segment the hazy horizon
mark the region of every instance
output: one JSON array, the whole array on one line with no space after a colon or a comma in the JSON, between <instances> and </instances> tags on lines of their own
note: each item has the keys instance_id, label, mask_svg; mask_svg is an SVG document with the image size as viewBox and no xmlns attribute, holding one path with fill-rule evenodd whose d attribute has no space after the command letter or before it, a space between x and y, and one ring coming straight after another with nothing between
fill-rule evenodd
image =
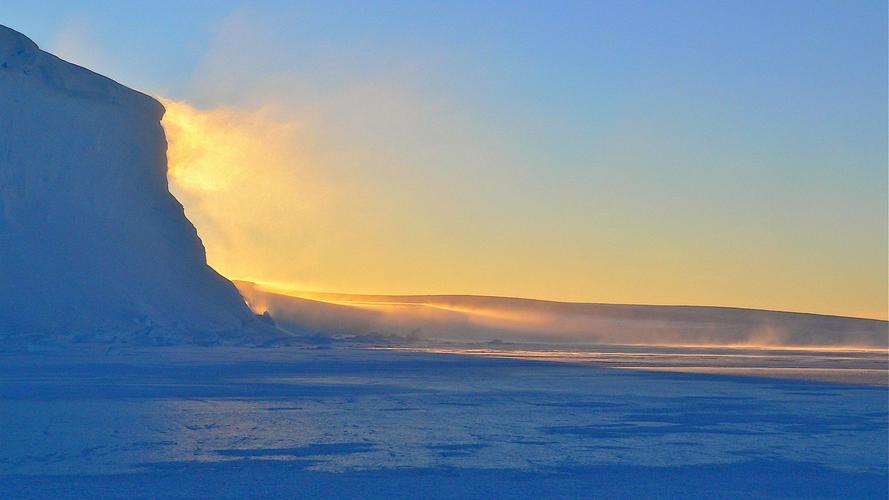
<instances>
[{"instance_id":1,"label":"hazy horizon","mask_svg":"<svg viewBox=\"0 0 889 500\"><path fill-rule=\"evenodd\" d=\"M547 302L559 304L590 305L613 305L691 308L734 309L749 311L776 312L794 314L881 321L889 323L889 320L883 318L820 313L810 311L757 308L715 304L663 303L631 303L555 300L527 296L507 295L488 295L468 293L442 293L394 294L363 293L296 288L289 284L257 281L232 277L226 277L237 285L243 283L260 287L266 291L288 296L335 303L340 300L347 301L360 298L376 298L383 299L402 298L469 297L516 300L538 302Z\"/></svg>"},{"instance_id":2,"label":"hazy horizon","mask_svg":"<svg viewBox=\"0 0 889 500\"><path fill-rule=\"evenodd\" d=\"M274 289L250 282L236 281L236 285L250 308L257 314L269 314L279 327L297 334L352 337L379 336L409 343L449 340L477 342L503 341L507 342L570 343L688 347L717 347L819 350L829 349L841 351L851 349L875 350L885 357L887 346L887 322L880 320L777 311L699 306L670 306L558 302L531 299L469 295L357 295Z\"/></svg>"},{"instance_id":3,"label":"hazy horizon","mask_svg":"<svg viewBox=\"0 0 889 500\"><path fill-rule=\"evenodd\" d=\"M886 2L824 0L515 2L364 0L49 1L5 6L0 24L0 489L1 498L684 498L889 498L889 320L889 233Z\"/></svg>"},{"instance_id":4,"label":"hazy horizon","mask_svg":"<svg viewBox=\"0 0 889 500\"><path fill-rule=\"evenodd\" d=\"M6 23L31 37L44 49L162 99L166 109L170 185L205 244L210 264L226 276L313 290L356 293L497 295L574 302L707 305L887 319L887 246L886 5L881 3L748 3L718 7L704 3L552 5L534 2L503 11L494 5L407 6L387 2L344 9L309 3L254 6L236 1L205 4L155 2L136 11L121 4L97 2L92 7L59 2L50 7L19 4L6 9ZM152 27L151 19L164 24L162 38Z\"/></svg>"}]
</instances>

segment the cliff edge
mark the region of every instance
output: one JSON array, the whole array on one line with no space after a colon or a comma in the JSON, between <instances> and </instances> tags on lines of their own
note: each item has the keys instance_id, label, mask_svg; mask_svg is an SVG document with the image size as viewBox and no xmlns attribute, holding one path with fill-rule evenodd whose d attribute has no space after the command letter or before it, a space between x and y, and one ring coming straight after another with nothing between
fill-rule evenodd
<instances>
[{"instance_id":1,"label":"cliff edge","mask_svg":"<svg viewBox=\"0 0 889 500\"><path fill-rule=\"evenodd\" d=\"M165 108L153 98L40 50L34 42L16 31L0 25L0 335L37 334L111 337L126 336L149 339L210 341L220 338L271 334L268 328L258 323L233 285L207 265L204 248L193 225L186 219L182 205L168 192L165 138L160 122Z\"/></svg>"}]
</instances>

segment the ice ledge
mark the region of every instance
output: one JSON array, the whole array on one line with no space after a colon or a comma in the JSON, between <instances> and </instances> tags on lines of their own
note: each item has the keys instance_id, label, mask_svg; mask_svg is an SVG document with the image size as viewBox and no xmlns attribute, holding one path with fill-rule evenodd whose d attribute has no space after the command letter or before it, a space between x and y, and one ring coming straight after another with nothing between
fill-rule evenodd
<instances>
[{"instance_id":1,"label":"ice ledge","mask_svg":"<svg viewBox=\"0 0 889 500\"><path fill-rule=\"evenodd\" d=\"M7 69L24 69L30 66L36 60L40 50L34 42L24 35L7 27L0 25L0 68Z\"/></svg>"},{"instance_id":2,"label":"ice ledge","mask_svg":"<svg viewBox=\"0 0 889 500\"><path fill-rule=\"evenodd\" d=\"M33 41L23 34L0 24L0 77L21 77L37 80L50 89L81 99L93 99L139 109L160 120L164 112L163 106L152 97L129 88L94 72L61 59L40 49Z\"/></svg>"}]
</instances>

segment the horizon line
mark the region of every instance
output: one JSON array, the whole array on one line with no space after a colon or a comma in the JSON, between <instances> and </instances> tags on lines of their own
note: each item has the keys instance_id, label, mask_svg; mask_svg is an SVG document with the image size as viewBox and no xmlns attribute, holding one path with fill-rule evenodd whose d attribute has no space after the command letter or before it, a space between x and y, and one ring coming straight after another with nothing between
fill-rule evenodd
<instances>
[{"instance_id":1,"label":"horizon line","mask_svg":"<svg viewBox=\"0 0 889 500\"><path fill-rule=\"evenodd\" d=\"M395 294L365 293L337 292L300 289L279 283L248 279L225 277L233 283L246 283L264 288L267 292L321 302L331 302L304 296L308 294L321 295L363 297L378 297L443 298L447 297L462 298L485 298L542 302L556 304L643 307L686 308L724 309L731 310L816 316L831 318L861 320L868 321L875 321L889 324L889 318L883 318L860 316L854 316L826 313L737 306L687 304L594 302L558 300L516 296L463 293L437 293ZM348 302L366 302L374 303L374 301L344 301Z\"/></svg>"}]
</instances>

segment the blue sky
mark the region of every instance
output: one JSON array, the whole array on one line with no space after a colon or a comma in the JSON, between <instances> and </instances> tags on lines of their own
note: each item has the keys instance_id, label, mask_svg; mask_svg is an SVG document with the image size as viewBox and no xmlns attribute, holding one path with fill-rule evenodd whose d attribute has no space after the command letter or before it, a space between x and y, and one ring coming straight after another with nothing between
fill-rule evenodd
<instances>
[{"instance_id":1,"label":"blue sky","mask_svg":"<svg viewBox=\"0 0 889 500\"><path fill-rule=\"evenodd\" d=\"M278 204L256 208L251 220L288 218L272 235L246 221L221 221L230 208L178 193L207 244L212 263L226 275L346 292L391 293L483 293L608 302L705 303L886 317L887 270L887 5L880 1L465 2L152 2L22 2L4 7L3 23L30 36L43 48L151 94L186 102L198 109L266 110L265 120L299 122L298 150L277 157L298 156L293 190L317 208L297 214ZM301 193L300 179L312 180L313 192Z\"/></svg>"}]
</instances>

